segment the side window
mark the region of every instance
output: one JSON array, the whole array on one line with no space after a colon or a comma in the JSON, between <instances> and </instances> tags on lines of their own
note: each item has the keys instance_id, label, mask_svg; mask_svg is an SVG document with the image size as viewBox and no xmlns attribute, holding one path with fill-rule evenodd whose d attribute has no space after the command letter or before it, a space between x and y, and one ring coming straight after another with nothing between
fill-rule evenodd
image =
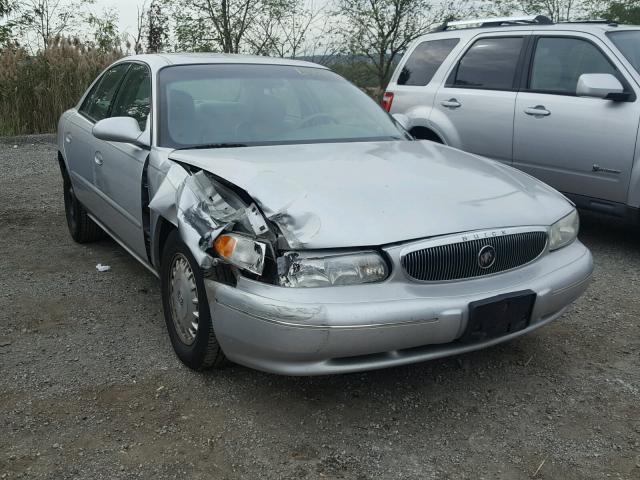
<instances>
[{"instance_id":1,"label":"side window","mask_svg":"<svg viewBox=\"0 0 640 480\"><path fill-rule=\"evenodd\" d=\"M79 111L92 120L97 122L107 117L113 98L122 79L130 65L125 63L116 65L104 73L102 77L84 101Z\"/></svg>"},{"instance_id":2,"label":"side window","mask_svg":"<svg viewBox=\"0 0 640 480\"><path fill-rule=\"evenodd\" d=\"M457 38L426 41L417 45L404 65L397 81L398 85L424 86L428 84L442 63L459 42Z\"/></svg>"},{"instance_id":3,"label":"side window","mask_svg":"<svg viewBox=\"0 0 640 480\"><path fill-rule=\"evenodd\" d=\"M151 98L151 82L149 69L145 66L140 64L132 64L119 90L113 105L110 117L125 116L132 117L138 121L141 130L145 129L148 116L150 112Z\"/></svg>"},{"instance_id":4,"label":"side window","mask_svg":"<svg viewBox=\"0 0 640 480\"><path fill-rule=\"evenodd\" d=\"M574 38L544 37L538 39L533 60L529 84L529 89L534 91L570 95L575 95L579 76L586 73L608 73L617 76L617 72L615 68L598 48L588 41Z\"/></svg>"},{"instance_id":5,"label":"side window","mask_svg":"<svg viewBox=\"0 0 640 480\"><path fill-rule=\"evenodd\" d=\"M514 82L523 42L523 37L500 37L498 38L487 38L476 41L459 62L452 80L448 81L448 86L501 90L511 90L514 86Z\"/></svg>"}]
</instances>

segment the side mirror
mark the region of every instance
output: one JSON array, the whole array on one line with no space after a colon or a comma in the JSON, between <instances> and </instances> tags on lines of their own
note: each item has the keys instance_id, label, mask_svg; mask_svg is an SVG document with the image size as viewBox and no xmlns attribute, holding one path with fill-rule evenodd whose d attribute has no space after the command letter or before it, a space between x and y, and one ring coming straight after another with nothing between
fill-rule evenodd
<instances>
[{"instance_id":1,"label":"side mirror","mask_svg":"<svg viewBox=\"0 0 640 480\"><path fill-rule=\"evenodd\" d=\"M411 124L412 124L411 120L407 115L399 113L396 113L392 115L395 120L408 132L411 128Z\"/></svg>"},{"instance_id":2,"label":"side mirror","mask_svg":"<svg viewBox=\"0 0 640 480\"><path fill-rule=\"evenodd\" d=\"M582 97L590 97L615 100L620 101L626 99L627 96L624 91L624 87L616 77L611 74L582 74L579 78L576 91L577 96Z\"/></svg>"},{"instance_id":3,"label":"side mirror","mask_svg":"<svg viewBox=\"0 0 640 480\"><path fill-rule=\"evenodd\" d=\"M149 134L140 130L137 120L131 117L110 117L102 120L96 123L93 128L93 135L97 138L101 140L112 142L130 143L143 148L150 148L150 143Z\"/></svg>"}]
</instances>

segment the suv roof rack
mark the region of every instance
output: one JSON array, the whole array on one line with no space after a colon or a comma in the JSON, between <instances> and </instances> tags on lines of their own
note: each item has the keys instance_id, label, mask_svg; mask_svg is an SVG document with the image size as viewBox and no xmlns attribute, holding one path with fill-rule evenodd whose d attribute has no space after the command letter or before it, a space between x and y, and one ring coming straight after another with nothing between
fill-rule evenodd
<instances>
[{"instance_id":1,"label":"suv roof rack","mask_svg":"<svg viewBox=\"0 0 640 480\"><path fill-rule=\"evenodd\" d=\"M564 24L606 24L612 26L618 26L618 22L616 21L605 19L588 19L588 20L566 21L559 22L559 23Z\"/></svg>"},{"instance_id":2,"label":"suv roof rack","mask_svg":"<svg viewBox=\"0 0 640 480\"><path fill-rule=\"evenodd\" d=\"M549 17L542 15L532 15L528 16L500 17L462 20L458 21L446 21L431 32L438 32L466 28L481 28L507 26L528 25L551 25L554 23Z\"/></svg>"}]
</instances>

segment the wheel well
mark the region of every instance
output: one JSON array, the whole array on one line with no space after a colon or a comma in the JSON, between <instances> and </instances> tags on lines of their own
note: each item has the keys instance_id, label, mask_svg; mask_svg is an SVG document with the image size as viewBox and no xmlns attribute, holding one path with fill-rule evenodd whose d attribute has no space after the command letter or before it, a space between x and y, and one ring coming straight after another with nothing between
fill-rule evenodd
<instances>
[{"instance_id":1,"label":"wheel well","mask_svg":"<svg viewBox=\"0 0 640 480\"><path fill-rule=\"evenodd\" d=\"M174 225L162 217L159 217L157 221L156 230L157 234L155 237L156 241L154 243L154 262L157 267L159 267L161 262L161 257L164 246L169 235L172 231L176 229Z\"/></svg>"},{"instance_id":2,"label":"wheel well","mask_svg":"<svg viewBox=\"0 0 640 480\"><path fill-rule=\"evenodd\" d=\"M59 150L57 153L59 166L62 174L63 176L67 175L66 165L65 164L64 159L61 152Z\"/></svg>"},{"instance_id":3,"label":"wheel well","mask_svg":"<svg viewBox=\"0 0 640 480\"><path fill-rule=\"evenodd\" d=\"M424 127L416 126L418 127L413 127L410 131L411 135L418 139L425 140L429 140L438 143L444 144L443 140L432 130L428 128Z\"/></svg>"},{"instance_id":4,"label":"wheel well","mask_svg":"<svg viewBox=\"0 0 640 480\"><path fill-rule=\"evenodd\" d=\"M154 244L154 254L155 266L158 272L161 272L162 253L167 240L170 234L177 229L174 225L162 217L159 216L156 227L156 241ZM237 282L236 276L229 265L221 263L214 267L215 271L215 277L217 281L228 285L235 286Z\"/></svg>"}]
</instances>

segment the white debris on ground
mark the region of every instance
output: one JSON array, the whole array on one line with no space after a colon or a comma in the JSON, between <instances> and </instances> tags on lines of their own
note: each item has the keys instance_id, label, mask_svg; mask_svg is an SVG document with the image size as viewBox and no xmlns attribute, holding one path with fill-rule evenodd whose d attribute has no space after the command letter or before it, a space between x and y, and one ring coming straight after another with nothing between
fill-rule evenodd
<instances>
[{"instance_id":1,"label":"white debris on ground","mask_svg":"<svg viewBox=\"0 0 640 480\"><path fill-rule=\"evenodd\" d=\"M110 270L112 268L108 265L104 265L100 263L99 262L96 266L96 270L99 272L106 272Z\"/></svg>"}]
</instances>

